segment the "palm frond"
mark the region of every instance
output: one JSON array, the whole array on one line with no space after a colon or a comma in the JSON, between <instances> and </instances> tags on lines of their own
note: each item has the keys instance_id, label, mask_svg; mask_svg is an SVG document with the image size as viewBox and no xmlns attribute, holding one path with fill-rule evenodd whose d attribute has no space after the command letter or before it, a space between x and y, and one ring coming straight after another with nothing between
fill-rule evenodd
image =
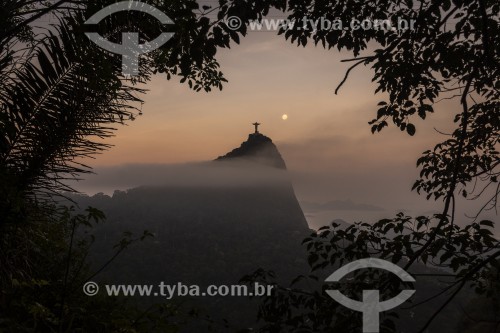
<instances>
[{"instance_id":1,"label":"palm frond","mask_svg":"<svg viewBox=\"0 0 500 333\"><path fill-rule=\"evenodd\" d=\"M36 49L34 57L25 64L15 69L0 90L1 115L0 120L0 171L14 178L16 186L19 190L34 194L40 194L70 189L63 184L64 180L89 171L89 168L81 163L82 158L92 156L110 146L98 140L112 135L117 123L133 118L137 111L133 104L141 101L137 96L143 90L125 84L124 78L118 76L120 72L119 63L110 60L71 27L80 26L69 21L61 20L54 30L48 32Z\"/></svg>"}]
</instances>

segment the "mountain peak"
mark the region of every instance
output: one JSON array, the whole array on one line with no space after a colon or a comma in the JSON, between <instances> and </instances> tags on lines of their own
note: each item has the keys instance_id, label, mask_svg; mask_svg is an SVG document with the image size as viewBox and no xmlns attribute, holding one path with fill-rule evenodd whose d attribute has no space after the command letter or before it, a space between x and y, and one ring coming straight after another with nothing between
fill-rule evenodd
<instances>
[{"instance_id":1,"label":"mountain peak","mask_svg":"<svg viewBox=\"0 0 500 333\"><path fill-rule=\"evenodd\" d=\"M216 161L235 160L244 160L254 162L281 169L286 169L286 165L277 148L270 138L257 131L257 126L261 124L256 123L256 132L249 134L248 139L240 145L240 147L234 149L230 152L217 158Z\"/></svg>"}]
</instances>

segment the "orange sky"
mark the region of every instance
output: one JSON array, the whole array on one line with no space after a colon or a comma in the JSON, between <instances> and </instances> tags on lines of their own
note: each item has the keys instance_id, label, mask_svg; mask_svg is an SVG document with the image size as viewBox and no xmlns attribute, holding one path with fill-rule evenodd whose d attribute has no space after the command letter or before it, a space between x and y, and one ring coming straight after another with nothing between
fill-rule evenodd
<instances>
[{"instance_id":1,"label":"orange sky","mask_svg":"<svg viewBox=\"0 0 500 333\"><path fill-rule=\"evenodd\" d=\"M155 77L146 87L151 91L145 96L144 115L117 132L117 136L110 141L116 146L95 161L95 165L111 165L134 162L174 163L210 159L226 151L242 140L253 129L252 122L257 121L262 123L261 130L278 143L292 144L343 137L356 144L356 151L342 143L331 150L331 157L370 159L370 163L385 164L380 157L391 159L394 149L399 149L396 162L402 162L402 158L415 160L417 153L436 141L438 137L431 126L420 127L417 136L412 138L395 130L373 136L367 123L375 115L377 102L383 99L382 95L373 96L374 87L369 69L361 69L354 73L337 96L333 91L342 78L347 67L339 61L349 55L313 47L297 48L270 32L254 32L240 44L230 50L222 50L218 56L222 69L229 81L222 92L196 93L176 80L168 81L162 76ZM430 118L443 129L451 118L442 114ZM290 117L285 122L280 118L285 113ZM418 125L426 124L417 120Z\"/></svg>"},{"instance_id":2,"label":"orange sky","mask_svg":"<svg viewBox=\"0 0 500 333\"><path fill-rule=\"evenodd\" d=\"M336 199L347 199L381 206L390 214L403 208L422 212L434 207L409 191L418 174L415 163L421 152L432 147L443 138L434 128L447 132L452 126L454 102L444 101L437 104L437 112L425 121L414 119L418 132L413 138L393 127L373 136L367 123L375 116L378 102L383 99L383 94L375 96L369 68L358 68L336 96L333 91L344 75L347 65L339 62L350 55L311 46L298 48L271 32L253 32L232 49L220 51L218 55L222 70L229 81L222 92L196 93L176 80L168 81L162 76L155 77L146 87L151 91L144 97L143 116L119 129L115 138L108 141L116 146L89 163L95 168L134 163L179 163L210 160L238 146L253 129L252 122L262 122L261 132L272 138L281 152L292 174L303 175L294 184L299 200L325 201ZM288 114L288 121L280 119L283 114Z\"/></svg>"}]
</instances>

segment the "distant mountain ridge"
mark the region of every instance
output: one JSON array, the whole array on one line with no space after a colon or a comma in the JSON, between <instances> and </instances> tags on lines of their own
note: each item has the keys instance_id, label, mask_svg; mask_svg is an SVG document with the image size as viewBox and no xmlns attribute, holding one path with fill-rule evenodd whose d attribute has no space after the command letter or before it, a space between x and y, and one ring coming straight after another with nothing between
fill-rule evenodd
<instances>
[{"instance_id":1,"label":"distant mountain ridge","mask_svg":"<svg viewBox=\"0 0 500 333\"><path fill-rule=\"evenodd\" d=\"M303 201L302 205L305 211L311 212L326 211L353 210L360 211L384 211L384 209L380 207L368 204L360 203L356 203L350 200L331 200L331 201L320 203Z\"/></svg>"}]
</instances>

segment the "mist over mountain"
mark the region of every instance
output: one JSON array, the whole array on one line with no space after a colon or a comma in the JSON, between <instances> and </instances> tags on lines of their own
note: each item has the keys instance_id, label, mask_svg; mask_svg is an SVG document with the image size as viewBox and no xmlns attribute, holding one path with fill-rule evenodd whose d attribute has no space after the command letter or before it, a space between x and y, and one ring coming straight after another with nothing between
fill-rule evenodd
<instances>
[{"instance_id":1,"label":"mist over mountain","mask_svg":"<svg viewBox=\"0 0 500 333\"><path fill-rule=\"evenodd\" d=\"M92 206L105 211L107 222L99 225L93 230L96 240L91 251L91 259L95 268L101 267L116 251L113 247L126 231L139 236L146 230L154 234L153 238L134 244L119 256L99 276L99 281L112 284L157 285L162 282L168 284L199 285L202 289L212 285L237 285L240 278L260 268L274 271L280 284L287 285L296 277L309 271L306 252L301 243L311 232L295 194L283 158L271 139L257 132L252 134L238 147L212 161L172 166L156 165L128 166L118 173L106 175L108 183L113 183L118 187L135 182L142 185L124 191L116 190L111 196L101 193L91 196L81 195L72 197L82 208ZM233 332L256 325L257 302L246 297L180 297L167 302L180 302L188 308L193 307L216 322L229 321L227 330L217 326L216 332ZM304 210L311 212L331 212L337 210L384 211L380 207L340 200L321 203L303 202ZM442 282L431 280L419 282L417 299L421 301L440 288ZM191 321L185 332L206 332L206 322L202 319ZM416 316L424 318L430 315L439 302L430 302L429 307L416 309ZM137 301L145 306L166 301L160 297L142 297ZM454 321L461 317L457 308L449 308L444 315ZM341 219L330 220L344 230L352 224ZM444 332L454 332L448 326L437 323L432 327ZM404 321L410 319L405 315L400 319L405 333L412 329ZM418 265L417 270L425 273L434 272ZM323 275L331 274L330 267Z\"/></svg>"},{"instance_id":2,"label":"mist over mountain","mask_svg":"<svg viewBox=\"0 0 500 333\"><path fill-rule=\"evenodd\" d=\"M117 190L111 197L102 193L92 196L72 196L81 208L92 206L105 211L107 222L95 228L96 239L91 255L96 268L105 263L114 253L112 247L126 230L138 236L146 229L153 234L154 238L133 245L117 258L100 276L101 280L116 284L174 284L178 282L203 286L229 284L237 284L240 278L260 268L274 270L283 283L288 283L297 275L307 270L306 256L300 242L311 232L297 200L282 157L271 139L260 133L252 133L240 147L210 162L174 166L167 169L163 177L148 178L147 174L141 177L145 185L122 191ZM206 311L212 310L209 315L220 320L224 318L243 327L250 327L254 323L257 309L247 298L213 297L193 300L193 304ZM114 180L118 186L122 182L131 182L122 174ZM158 175L162 167L151 165L152 175ZM163 299L154 298L142 302L162 302Z\"/></svg>"},{"instance_id":3,"label":"mist over mountain","mask_svg":"<svg viewBox=\"0 0 500 333\"><path fill-rule=\"evenodd\" d=\"M277 148L269 137L258 133L252 133L239 147L224 155L217 158L213 161L196 162L181 164L128 164L110 167L98 167L98 174L90 175L84 181L70 184L85 193L95 193L102 192L111 194L116 190L124 190L144 186L189 187L198 187L202 186L219 187L261 186L287 185L291 186L290 176L287 171L285 163Z\"/></svg>"}]
</instances>

